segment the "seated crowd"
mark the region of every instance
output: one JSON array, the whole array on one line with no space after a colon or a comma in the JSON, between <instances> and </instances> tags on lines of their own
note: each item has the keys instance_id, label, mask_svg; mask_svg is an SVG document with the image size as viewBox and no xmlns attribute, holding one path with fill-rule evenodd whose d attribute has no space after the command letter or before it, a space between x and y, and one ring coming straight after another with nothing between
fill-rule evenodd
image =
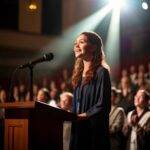
<instances>
[{"instance_id":1,"label":"seated crowd","mask_svg":"<svg viewBox=\"0 0 150 150\"><path fill-rule=\"evenodd\" d=\"M146 68L144 65L139 65L137 69L134 65L130 66L129 70L123 69L121 73L121 78L118 80L112 81L111 107L109 126L110 132L111 150L145 150L149 147L150 149L150 62ZM62 77L58 79L49 81L44 77L43 82L40 87L36 84L33 85L34 100L36 100L44 102L51 106L63 109L69 112L71 111L71 106L73 98L71 84L71 80L68 72L65 68L62 73ZM13 96L15 101L29 101L29 93L26 89L25 83L18 86L13 86ZM70 124L66 123L64 131L64 150L68 149L69 138L70 128ZM0 89L0 103L7 101L8 97L7 93L4 89ZM3 118L4 110L0 109L0 118Z\"/></svg>"}]
</instances>

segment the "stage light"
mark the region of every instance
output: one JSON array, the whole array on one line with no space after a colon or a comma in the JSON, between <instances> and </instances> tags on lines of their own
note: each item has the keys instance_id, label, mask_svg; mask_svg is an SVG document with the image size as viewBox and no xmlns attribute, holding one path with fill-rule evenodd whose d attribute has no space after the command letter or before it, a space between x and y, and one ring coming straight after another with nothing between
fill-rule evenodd
<instances>
[{"instance_id":1,"label":"stage light","mask_svg":"<svg viewBox=\"0 0 150 150\"><path fill-rule=\"evenodd\" d=\"M37 4L35 0L29 0L28 5L28 10L31 12L35 12L37 9Z\"/></svg>"},{"instance_id":2,"label":"stage light","mask_svg":"<svg viewBox=\"0 0 150 150\"><path fill-rule=\"evenodd\" d=\"M32 10L36 10L37 9L37 5L32 3L32 4L29 5L29 9Z\"/></svg>"},{"instance_id":3,"label":"stage light","mask_svg":"<svg viewBox=\"0 0 150 150\"><path fill-rule=\"evenodd\" d=\"M122 8L125 4L125 0L112 0L108 3L114 8L121 9L121 6Z\"/></svg>"},{"instance_id":4,"label":"stage light","mask_svg":"<svg viewBox=\"0 0 150 150\"><path fill-rule=\"evenodd\" d=\"M143 0L142 4L142 8L146 10L148 9L148 1L144 0Z\"/></svg>"}]
</instances>

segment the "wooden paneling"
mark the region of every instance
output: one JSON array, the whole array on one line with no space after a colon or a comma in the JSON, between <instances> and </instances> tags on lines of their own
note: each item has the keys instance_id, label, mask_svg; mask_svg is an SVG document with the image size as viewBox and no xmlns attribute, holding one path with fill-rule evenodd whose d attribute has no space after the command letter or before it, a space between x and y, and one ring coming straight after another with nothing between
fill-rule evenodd
<instances>
[{"instance_id":1,"label":"wooden paneling","mask_svg":"<svg viewBox=\"0 0 150 150\"><path fill-rule=\"evenodd\" d=\"M74 120L76 119L76 115L60 109L52 107L44 103L36 101L37 102L26 103L28 104L15 102L0 104L0 108L5 108L5 138L4 136L5 143L4 150L63 150L63 140L62 142L63 134L63 121L69 121Z\"/></svg>"},{"instance_id":2,"label":"wooden paneling","mask_svg":"<svg viewBox=\"0 0 150 150\"><path fill-rule=\"evenodd\" d=\"M4 149L7 150L28 150L28 120L26 119L5 119L5 144Z\"/></svg>"},{"instance_id":3,"label":"wooden paneling","mask_svg":"<svg viewBox=\"0 0 150 150\"><path fill-rule=\"evenodd\" d=\"M28 8L30 3L28 2L30 1L24 0L19 0L19 31L21 31L29 33L36 33L41 34L41 28L42 24L41 19L42 1L40 0L34 0L34 2L35 2L37 6L37 10L33 11L33 12Z\"/></svg>"}]
</instances>

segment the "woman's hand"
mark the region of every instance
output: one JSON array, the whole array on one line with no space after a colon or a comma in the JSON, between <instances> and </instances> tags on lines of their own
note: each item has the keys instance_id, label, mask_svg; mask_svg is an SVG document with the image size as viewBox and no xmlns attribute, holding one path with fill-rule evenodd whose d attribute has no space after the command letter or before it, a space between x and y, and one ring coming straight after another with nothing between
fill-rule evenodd
<instances>
[{"instance_id":1,"label":"woman's hand","mask_svg":"<svg viewBox=\"0 0 150 150\"><path fill-rule=\"evenodd\" d=\"M81 121L87 119L87 114L86 113L82 113L77 115L78 117L78 119L76 120Z\"/></svg>"}]
</instances>

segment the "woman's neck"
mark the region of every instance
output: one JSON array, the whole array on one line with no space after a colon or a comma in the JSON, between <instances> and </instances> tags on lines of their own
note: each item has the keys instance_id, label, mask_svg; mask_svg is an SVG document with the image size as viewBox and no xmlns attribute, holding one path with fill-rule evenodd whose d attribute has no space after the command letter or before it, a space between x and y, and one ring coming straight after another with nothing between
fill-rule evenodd
<instances>
[{"instance_id":1,"label":"woman's neck","mask_svg":"<svg viewBox=\"0 0 150 150\"><path fill-rule=\"evenodd\" d=\"M137 115L139 116L143 113L144 109L145 108L137 107L136 106Z\"/></svg>"},{"instance_id":2,"label":"woman's neck","mask_svg":"<svg viewBox=\"0 0 150 150\"><path fill-rule=\"evenodd\" d=\"M91 64L91 61L89 61L83 60L84 68L85 70L85 68L89 68Z\"/></svg>"},{"instance_id":3,"label":"woman's neck","mask_svg":"<svg viewBox=\"0 0 150 150\"><path fill-rule=\"evenodd\" d=\"M83 71L83 75L84 77L86 73L89 69L91 65L91 61L87 61L85 60L83 61L84 67Z\"/></svg>"}]
</instances>

